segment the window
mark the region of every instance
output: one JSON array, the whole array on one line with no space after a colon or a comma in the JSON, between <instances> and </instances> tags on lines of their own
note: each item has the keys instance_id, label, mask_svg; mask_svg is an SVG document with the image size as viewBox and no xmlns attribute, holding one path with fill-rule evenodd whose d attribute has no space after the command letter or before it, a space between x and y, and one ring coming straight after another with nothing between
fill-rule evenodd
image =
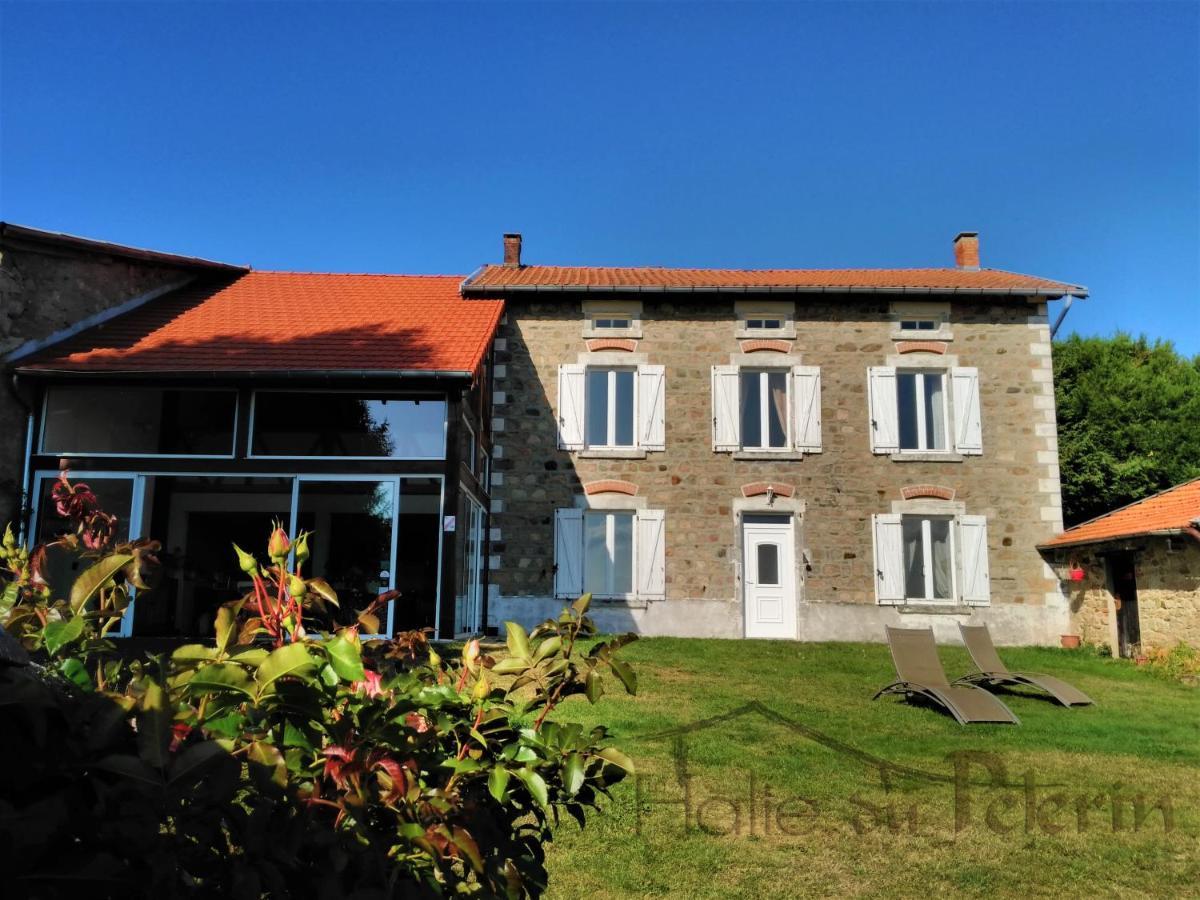
<instances>
[{"instance_id":1,"label":"window","mask_svg":"<svg viewBox=\"0 0 1200 900\"><path fill-rule=\"evenodd\" d=\"M781 330L784 326L784 320L777 318L748 318L745 323L745 327L749 330Z\"/></svg>"},{"instance_id":2,"label":"window","mask_svg":"<svg viewBox=\"0 0 1200 900\"><path fill-rule=\"evenodd\" d=\"M563 449L626 452L635 452L665 449L664 367L651 365L625 366L575 364L560 366L558 384L559 447Z\"/></svg>"},{"instance_id":3,"label":"window","mask_svg":"<svg viewBox=\"0 0 1200 900\"><path fill-rule=\"evenodd\" d=\"M627 318L597 318L593 320L593 328L600 330L627 329L632 328L632 321Z\"/></svg>"},{"instance_id":4,"label":"window","mask_svg":"<svg viewBox=\"0 0 1200 900\"><path fill-rule=\"evenodd\" d=\"M590 447L632 447L634 443L634 429L635 409L634 390L635 372L627 369L593 369L587 371L585 400L587 415L586 444Z\"/></svg>"},{"instance_id":5,"label":"window","mask_svg":"<svg viewBox=\"0 0 1200 900\"><path fill-rule=\"evenodd\" d=\"M406 398L383 395L359 395L344 393L261 391L254 395L251 456L312 458L316 457L441 459L445 454L446 403L440 398Z\"/></svg>"},{"instance_id":6,"label":"window","mask_svg":"<svg viewBox=\"0 0 1200 900\"><path fill-rule=\"evenodd\" d=\"M232 456L237 399L233 390L191 390L86 386L52 386L46 390L43 427L40 448L42 453L64 455L139 455Z\"/></svg>"},{"instance_id":7,"label":"window","mask_svg":"<svg viewBox=\"0 0 1200 900\"><path fill-rule=\"evenodd\" d=\"M868 371L869 419L872 451L877 454L893 454L901 461L906 453L920 460L920 453L955 453L963 455L980 455L982 451L982 428L978 369L961 367L939 370L898 369L890 367L871 367Z\"/></svg>"},{"instance_id":8,"label":"window","mask_svg":"<svg viewBox=\"0 0 1200 900\"><path fill-rule=\"evenodd\" d=\"M899 371L897 375L898 414L900 437L900 450L923 450L938 451L946 449L946 410L943 374L934 372L913 372Z\"/></svg>"},{"instance_id":9,"label":"window","mask_svg":"<svg viewBox=\"0 0 1200 900\"><path fill-rule=\"evenodd\" d=\"M740 401L742 446L747 449L782 449L788 446L789 399L788 394L789 373L784 370L741 370L740 375Z\"/></svg>"},{"instance_id":10,"label":"window","mask_svg":"<svg viewBox=\"0 0 1200 900\"><path fill-rule=\"evenodd\" d=\"M953 505L924 505L911 512L874 515L873 520L877 602L883 604L926 603L987 604L990 600L986 517L952 512Z\"/></svg>"},{"instance_id":11,"label":"window","mask_svg":"<svg viewBox=\"0 0 1200 900\"><path fill-rule=\"evenodd\" d=\"M664 515L662 510L632 509L573 509L557 509L555 519L555 596L573 599L585 592L602 599L661 599L665 593Z\"/></svg>"},{"instance_id":12,"label":"window","mask_svg":"<svg viewBox=\"0 0 1200 900\"><path fill-rule=\"evenodd\" d=\"M815 367L762 368L731 366L713 366L712 374L713 410L713 448L718 451L777 452L787 451L821 452L821 434L820 369Z\"/></svg>"},{"instance_id":13,"label":"window","mask_svg":"<svg viewBox=\"0 0 1200 900\"><path fill-rule=\"evenodd\" d=\"M940 327L940 323L934 320L928 319L900 320L900 329L903 331L936 331Z\"/></svg>"},{"instance_id":14,"label":"window","mask_svg":"<svg viewBox=\"0 0 1200 900\"><path fill-rule=\"evenodd\" d=\"M947 301L930 301L903 300L889 302L888 317L892 325L891 336L893 340L920 339L944 341L952 340L953 336L950 323L951 313L951 304Z\"/></svg>"},{"instance_id":15,"label":"window","mask_svg":"<svg viewBox=\"0 0 1200 900\"><path fill-rule=\"evenodd\" d=\"M954 598L953 551L949 520L907 516L902 519L902 530L904 546L905 580L905 597L909 600L949 600Z\"/></svg>"}]
</instances>

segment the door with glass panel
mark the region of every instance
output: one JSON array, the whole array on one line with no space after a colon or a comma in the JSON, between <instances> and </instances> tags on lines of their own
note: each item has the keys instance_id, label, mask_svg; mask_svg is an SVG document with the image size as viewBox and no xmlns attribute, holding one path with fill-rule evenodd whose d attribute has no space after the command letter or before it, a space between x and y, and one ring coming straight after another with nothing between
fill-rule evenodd
<instances>
[{"instance_id":1,"label":"door with glass panel","mask_svg":"<svg viewBox=\"0 0 1200 900\"><path fill-rule=\"evenodd\" d=\"M458 571L457 578L455 635L478 634L482 629L482 579L485 514L484 508L465 491L461 491L457 524L458 552L456 561Z\"/></svg>"},{"instance_id":2,"label":"door with glass panel","mask_svg":"<svg viewBox=\"0 0 1200 900\"><path fill-rule=\"evenodd\" d=\"M748 638L796 639L796 587L793 524L790 516L749 515L743 516L743 570L745 633Z\"/></svg>"}]
</instances>

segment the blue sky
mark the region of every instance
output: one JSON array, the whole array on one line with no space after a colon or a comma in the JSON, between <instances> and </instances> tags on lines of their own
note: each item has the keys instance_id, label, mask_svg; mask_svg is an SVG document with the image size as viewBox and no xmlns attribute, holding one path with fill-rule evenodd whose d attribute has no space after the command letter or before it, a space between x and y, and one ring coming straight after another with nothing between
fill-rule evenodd
<instances>
[{"instance_id":1,"label":"blue sky","mask_svg":"<svg viewBox=\"0 0 1200 900\"><path fill-rule=\"evenodd\" d=\"M1105 334L1121 329L1172 339L1186 354L1200 353L1200 3L632 4L38 3L0 2L0 218L130 244L285 269L465 273L500 256L502 231L524 232L527 262L712 266L918 266L951 264L951 239L958 230L981 231L983 264L1087 284L1094 296L1069 314L1068 329Z\"/></svg>"}]
</instances>

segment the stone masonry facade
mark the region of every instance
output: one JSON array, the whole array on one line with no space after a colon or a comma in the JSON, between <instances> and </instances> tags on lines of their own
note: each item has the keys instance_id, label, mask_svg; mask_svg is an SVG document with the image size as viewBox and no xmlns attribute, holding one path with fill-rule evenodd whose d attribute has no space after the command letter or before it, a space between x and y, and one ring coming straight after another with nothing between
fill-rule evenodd
<instances>
[{"instance_id":1,"label":"stone masonry facade","mask_svg":"<svg viewBox=\"0 0 1200 900\"><path fill-rule=\"evenodd\" d=\"M1148 536L1120 546L1134 546L1138 615L1142 650L1167 649L1181 642L1200 648L1200 544L1188 537L1167 538ZM1078 565L1085 573L1082 582L1065 582L1072 615L1073 630L1087 643L1109 647L1115 656L1118 649L1116 615L1118 602L1111 591L1105 554L1118 546L1098 544L1062 551L1063 558Z\"/></svg>"},{"instance_id":2,"label":"stone masonry facade","mask_svg":"<svg viewBox=\"0 0 1200 900\"><path fill-rule=\"evenodd\" d=\"M599 626L683 635L740 637L743 631L736 504L749 484L781 485L798 513L799 576L797 637L802 640L880 640L884 623L933 626L940 640L956 640L958 621L988 622L999 642L1057 644L1070 622L1059 582L1035 546L1062 529L1050 337L1045 303L1020 298L967 297L949 302L948 341L901 341L890 305L905 298L880 295L795 295L795 337L757 350L738 337L733 294L639 295L643 308L636 354L649 364L665 366L665 450L636 459L597 458L557 449L557 368L590 351L582 328L584 295L511 296L495 345L496 373L490 620L537 621L561 605L553 596L554 510L572 506L592 481L628 482L651 508L665 510L665 600L598 605ZM891 512L895 502L922 495L953 498L970 515L987 516L991 604L965 610L905 612L875 604L872 514ZM711 369L748 350L765 365L782 350L805 365L821 367L822 451L788 459L743 459L713 450ZM901 461L871 452L867 367L893 365L968 366L979 370L983 452L949 461Z\"/></svg>"}]
</instances>

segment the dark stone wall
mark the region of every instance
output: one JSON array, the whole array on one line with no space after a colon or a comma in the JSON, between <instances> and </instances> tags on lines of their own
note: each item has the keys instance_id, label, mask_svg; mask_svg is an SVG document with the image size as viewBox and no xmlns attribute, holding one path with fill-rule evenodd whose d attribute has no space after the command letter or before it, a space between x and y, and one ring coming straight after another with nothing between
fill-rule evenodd
<instances>
[{"instance_id":1,"label":"dark stone wall","mask_svg":"<svg viewBox=\"0 0 1200 900\"><path fill-rule=\"evenodd\" d=\"M41 339L91 316L159 287L183 280L188 274L184 269L110 255L86 252L4 236L0 238L0 355L7 355L29 340ZM19 514L24 447L26 435L26 411L9 390L13 374L7 368L2 377L9 381L0 391L0 529ZM27 399L32 393L28 385L21 392Z\"/></svg>"}]
</instances>

